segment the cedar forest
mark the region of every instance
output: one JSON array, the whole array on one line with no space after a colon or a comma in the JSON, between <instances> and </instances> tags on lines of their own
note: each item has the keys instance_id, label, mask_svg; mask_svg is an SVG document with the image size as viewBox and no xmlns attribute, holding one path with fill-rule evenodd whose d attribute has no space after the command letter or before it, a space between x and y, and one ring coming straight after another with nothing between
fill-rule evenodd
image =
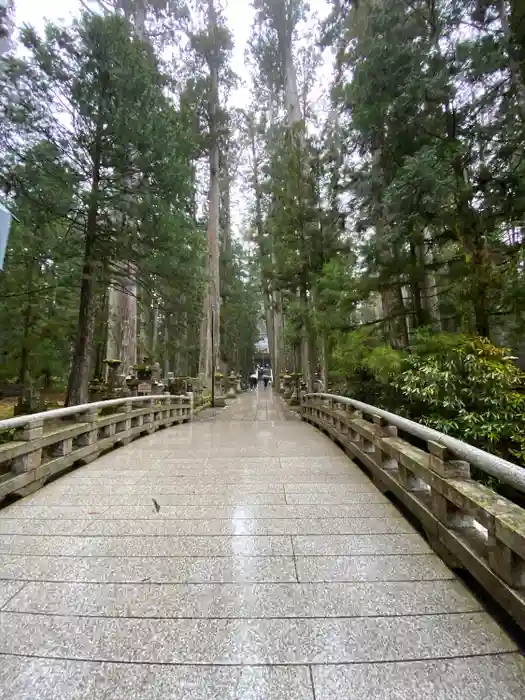
<instances>
[{"instance_id":1,"label":"cedar forest","mask_svg":"<svg viewBox=\"0 0 525 700\"><path fill-rule=\"evenodd\" d=\"M525 4L520 0L332 0L322 18L306 0L248 0L254 19L245 55L250 97L241 109L229 100L240 81L231 64L233 40L220 0L91 0L74 22L47 25L44 33L22 26L15 51L0 57L0 194L14 216L0 287L0 382L61 388L69 405L87 402L91 383L103 376L105 360L150 357L177 376L210 378L212 368L248 374L253 368L254 348L265 322L274 376L300 371L309 390L319 385L405 415L524 464L525 368Z\"/></svg>"}]
</instances>

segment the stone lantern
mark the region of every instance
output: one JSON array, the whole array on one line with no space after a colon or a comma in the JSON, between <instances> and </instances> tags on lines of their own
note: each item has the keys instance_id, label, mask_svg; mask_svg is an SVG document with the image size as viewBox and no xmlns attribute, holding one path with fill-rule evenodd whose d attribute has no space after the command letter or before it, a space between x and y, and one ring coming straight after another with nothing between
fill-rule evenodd
<instances>
[{"instance_id":1,"label":"stone lantern","mask_svg":"<svg viewBox=\"0 0 525 700\"><path fill-rule=\"evenodd\" d=\"M229 375L227 380L228 386L227 398L231 399L236 398L236 389L238 380L233 370Z\"/></svg>"}]
</instances>

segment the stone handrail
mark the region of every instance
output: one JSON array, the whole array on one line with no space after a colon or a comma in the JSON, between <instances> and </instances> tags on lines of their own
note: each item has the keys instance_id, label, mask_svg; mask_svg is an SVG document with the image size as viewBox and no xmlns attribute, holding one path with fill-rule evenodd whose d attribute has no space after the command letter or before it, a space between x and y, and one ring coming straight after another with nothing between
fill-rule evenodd
<instances>
[{"instance_id":1,"label":"stone handrail","mask_svg":"<svg viewBox=\"0 0 525 700\"><path fill-rule=\"evenodd\" d=\"M0 438L8 432L8 441L0 445L0 501L10 494L25 496L41 487L52 477L75 465L85 464L97 458L102 452L128 443L135 438L175 424L191 420L193 409L191 396L152 395L96 402L33 414L0 421Z\"/></svg>"},{"instance_id":2,"label":"stone handrail","mask_svg":"<svg viewBox=\"0 0 525 700\"><path fill-rule=\"evenodd\" d=\"M383 493L391 493L419 522L434 550L452 567L468 570L500 605L525 629L525 509L470 478L471 465L523 491L525 469L414 422L370 405L344 397L326 394L305 394L301 402L301 418L319 428L362 465Z\"/></svg>"}]
</instances>

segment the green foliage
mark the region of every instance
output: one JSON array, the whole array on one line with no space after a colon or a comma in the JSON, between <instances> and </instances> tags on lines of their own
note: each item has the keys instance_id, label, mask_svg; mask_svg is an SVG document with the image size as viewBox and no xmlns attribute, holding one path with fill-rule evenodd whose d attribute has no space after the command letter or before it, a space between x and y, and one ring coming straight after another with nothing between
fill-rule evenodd
<instances>
[{"instance_id":1,"label":"green foliage","mask_svg":"<svg viewBox=\"0 0 525 700\"><path fill-rule=\"evenodd\" d=\"M433 323L434 328L488 336L516 345L521 342L525 315L522 221L525 214L525 113L523 72L512 62L522 41L507 35L499 14L510 9L511 33L522 35L512 23L514 7L487 2L477 6L475 23L471 23L472 4L466 1L424 3L393 0L387 3L354 3L351 10L337 2L325 27L325 41L337 49L337 72L333 82L333 102L343 128L339 129L340 162L347 164L340 186L347 198L349 216L358 230L366 233L355 247L364 260L363 283L355 285L364 303L374 291L381 297L385 340L395 345L406 345L410 329Z\"/></svg>"},{"instance_id":2,"label":"green foliage","mask_svg":"<svg viewBox=\"0 0 525 700\"><path fill-rule=\"evenodd\" d=\"M201 142L186 105L178 111L169 94L174 84L162 68L150 43L139 38L130 25L119 13L100 16L87 12L67 27L48 24L42 36L28 26L22 32L23 58L9 59L0 78L0 145L4 156L0 162L0 180L21 223L13 227L4 274L0 280L0 321L9 331L0 341L4 357L2 371L7 378L38 379L41 373L65 378L71 365L71 348L75 347L71 376L75 378L76 398L86 393L95 346L99 357L97 373L106 354L107 288L111 278L120 287L132 264L139 287L144 319L154 305L168 319L183 318L186 329L199 325L202 304L204 235L197 228L193 215L195 175L192 159ZM22 313L14 313L16 307L22 300Z\"/></svg>"},{"instance_id":3,"label":"green foliage","mask_svg":"<svg viewBox=\"0 0 525 700\"><path fill-rule=\"evenodd\" d=\"M387 346L382 345L377 332L366 328L362 328L356 331L348 333L339 333L336 338L332 353L332 359L335 372L350 378L354 375L361 373L373 378L382 384L386 384L402 370L404 354Z\"/></svg>"},{"instance_id":4,"label":"green foliage","mask_svg":"<svg viewBox=\"0 0 525 700\"><path fill-rule=\"evenodd\" d=\"M13 222L4 269L0 276L0 347L3 357L0 363L0 379L25 382L31 377L35 380L54 376L63 377L69 364L70 343L74 334L77 310L78 278L80 274L81 240L75 221L67 219L73 203L75 178L59 150L47 142L38 142L25 152L23 160L13 165L12 157L5 160L5 184L9 191L17 221Z\"/></svg>"},{"instance_id":5,"label":"green foliage","mask_svg":"<svg viewBox=\"0 0 525 700\"><path fill-rule=\"evenodd\" d=\"M409 417L488 451L525 464L525 436L522 431L525 420L525 374L517 368L508 349L496 346L486 339L450 333L433 333L428 329L423 329L415 334L413 341L406 351L400 352L382 344L376 332L361 328L357 332L339 335L333 349L332 362L335 378L345 376L344 391L353 397Z\"/></svg>"},{"instance_id":6,"label":"green foliage","mask_svg":"<svg viewBox=\"0 0 525 700\"><path fill-rule=\"evenodd\" d=\"M523 432L525 417L525 395L519 392L525 385L525 374L518 369L508 349L495 346L486 339L453 334L441 334L434 336L424 332L417 336L404 362L403 370L395 380L394 385L405 398L412 414L421 413L421 418L428 424L437 429L473 443L489 451L495 451L507 456L512 455L525 462L525 436Z\"/></svg>"}]
</instances>

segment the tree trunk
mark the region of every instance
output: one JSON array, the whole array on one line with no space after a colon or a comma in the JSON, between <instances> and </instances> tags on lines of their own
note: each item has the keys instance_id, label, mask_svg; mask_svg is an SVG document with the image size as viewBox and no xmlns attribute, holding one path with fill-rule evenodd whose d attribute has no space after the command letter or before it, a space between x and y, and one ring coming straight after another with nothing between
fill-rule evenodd
<instances>
[{"instance_id":1,"label":"tree trunk","mask_svg":"<svg viewBox=\"0 0 525 700\"><path fill-rule=\"evenodd\" d=\"M101 139L103 127L100 117L96 129L93 151L93 164L89 204L86 225L84 257L78 320L76 338L68 384L66 400L66 406L76 405L88 402L89 398L88 387L90 378L93 340L95 326L96 304L96 277L98 265L96 251L100 186L100 177L102 148Z\"/></svg>"},{"instance_id":2,"label":"tree trunk","mask_svg":"<svg viewBox=\"0 0 525 700\"><path fill-rule=\"evenodd\" d=\"M218 232L219 228L220 185L219 176L218 112L219 104L219 90L218 57L215 49L211 48L207 54L210 77L210 93L208 109L210 133L209 167L210 171L208 224L208 253L207 268L208 272L207 289L204 299L204 305L201 329L201 348L200 371L208 385L211 381L212 367L218 368L220 353L220 295L219 246ZM210 40L214 46L215 37L217 28L217 20L214 0L208 0L208 29ZM213 349L212 346L212 322L213 324Z\"/></svg>"},{"instance_id":3,"label":"tree trunk","mask_svg":"<svg viewBox=\"0 0 525 700\"><path fill-rule=\"evenodd\" d=\"M265 307L266 326L273 374L278 387L279 377L283 369L282 364L284 360L282 333L282 306L280 293L273 289L264 271L264 265L261 265L261 282ZM252 121L248 123L252 160L252 178L255 197L255 221L260 258L264 260L265 256L272 255L272 261L275 265L273 245L270 253L265 248L262 206L262 194L260 182L259 161L257 154L255 138L255 126Z\"/></svg>"},{"instance_id":4,"label":"tree trunk","mask_svg":"<svg viewBox=\"0 0 525 700\"><path fill-rule=\"evenodd\" d=\"M108 327L107 356L112 359L118 359L122 362L120 370L126 374L130 372L137 361L137 328L138 324L137 309L138 286L137 281L137 269L131 261L120 261L120 270L115 284L110 287L108 305ZM134 2L124 1L120 3L126 19L133 23L136 32L141 39L147 40L145 24L146 20L146 0L138 0Z\"/></svg>"},{"instance_id":5,"label":"tree trunk","mask_svg":"<svg viewBox=\"0 0 525 700\"><path fill-rule=\"evenodd\" d=\"M276 291L272 294L273 322L273 338L274 356L272 362L272 371L279 381L280 374L284 372L284 364L285 360L284 353L284 349L283 332L284 328L282 308L282 301L281 294Z\"/></svg>"},{"instance_id":6,"label":"tree trunk","mask_svg":"<svg viewBox=\"0 0 525 700\"><path fill-rule=\"evenodd\" d=\"M108 300L110 287L106 284L107 276L108 275L104 274L104 288L100 296L100 304L98 305L98 312L96 321L95 336L95 347L94 376L99 380L104 380L105 367L103 359L107 359L106 350L108 346Z\"/></svg>"},{"instance_id":7,"label":"tree trunk","mask_svg":"<svg viewBox=\"0 0 525 700\"><path fill-rule=\"evenodd\" d=\"M89 235L86 240L78 320L77 333L71 369L69 377L66 402L66 406L87 403L89 398L88 389L91 367L92 344L95 324L96 300L95 290L96 286L96 265L93 248L93 237Z\"/></svg>"},{"instance_id":8,"label":"tree trunk","mask_svg":"<svg viewBox=\"0 0 525 700\"><path fill-rule=\"evenodd\" d=\"M299 296L302 312L303 319L302 326L302 369L304 378L309 392L313 391L313 384L315 373L315 347L313 339L313 332L311 324L310 311L310 307L306 285L305 283L302 283L299 292Z\"/></svg>"},{"instance_id":9,"label":"tree trunk","mask_svg":"<svg viewBox=\"0 0 525 700\"><path fill-rule=\"evenodd\" d=\"M29 365L29 357L30 353L29 342L30 335L33 318L33 279L35 264L34 259L30 258L27 271L27 282L28 286L27 288L26 303L24 312L23 329L23 334L21 346L19 374L18 383L22 384L24 388L28 386L30 378Z\"/></svg>"},{"instance_id":10,"label":"tree trunk","mask_svg":"<svg viewBox=\"0 0 525 700\"><path fill-rule=\"evenodd\" d=\"M293 39L290 18L287 14L287 9L285 3L277 3L274 19L278 37L280 58L284 82L284 99L288 125L292 131L297 128L297 134L301 148L304 152L305 144L305 135L301 124L303 116L301 113L300 100L297 84L297 75L293 58ZM306 283L302 283L299 293L304 316L303 321L302 356L303 364L303 371L308 388L311 392L316 366L316 350L310 316L311 312Z\"/></svg>"},{"instance_id":11,"label":"tree trunk","mask_svg":"<svg viewBox=\"0 0 525 700\"><path fill-rule=\"evenodd\" d=\"M511 1L511 25L507 16L506 0L499 0L498 6L501 25L506 40L509 57L509 67L517 98L519 110L522 120L525 121L525 65L523 62L525 59L525 40L523 45L519 39L525 39L525 9L523 5L523 0L515 0Z\"/></svg>"},{"instance_id":12,"label":"tree trunk","mask_svg":"<svg viewBox=\"0 0 525 700\"><path fill-rule=\"evenodd\" d=\"M158 338L159 326L159 315L158 302L155 298L152 301L152 318L151 341L151 355L152 359L156 361L157 357Z\"/></svg>"},{"instance_id":13,"label":"tree trunk","mask_svg":"<svg viewBox=\"0 0 525 700\"><path fill-rule=\"evenodd\" d=\"M425 271L425 267L424 249L422 253L420 244L410 241L410 247L411 269L411 277L410 284L412 296L414 328L420 328L428 324L428 316L424 296L424 283Z\"/></svg>"},{"instance_id":14,"label":"tree trunk","mask_svg":"<svg viewBox=\"0 0 525 700\"><path fill-rule=\"evenodd\" d=\"M168 374L170 370L169 359L169 317L166 311L164 311L164 316L163 321L164 325L163 352L163 369L164 379L167 380Z\"/></svg>"}]
</instances>

